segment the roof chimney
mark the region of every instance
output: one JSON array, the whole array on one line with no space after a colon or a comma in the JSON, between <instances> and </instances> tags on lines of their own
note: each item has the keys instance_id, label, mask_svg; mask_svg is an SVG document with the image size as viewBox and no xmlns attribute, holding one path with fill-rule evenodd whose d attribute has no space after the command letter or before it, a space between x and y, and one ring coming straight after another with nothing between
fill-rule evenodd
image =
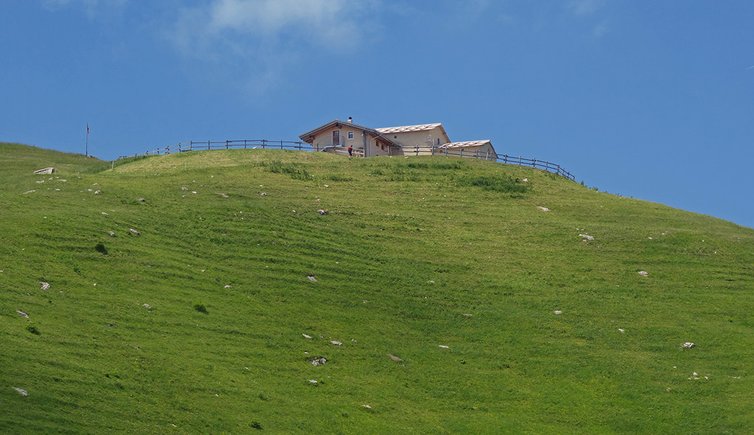
<instances>
[{"instance_id":1,"label":"roof chimney","mask_svg":"<svg viewBox=\"0 0 754 435\"><path fill-rule=\"evenodd\" d=\"M352 117L349 116L347 121L348 123L352 123L353 120Z\"/></svg>"}]
</instances>

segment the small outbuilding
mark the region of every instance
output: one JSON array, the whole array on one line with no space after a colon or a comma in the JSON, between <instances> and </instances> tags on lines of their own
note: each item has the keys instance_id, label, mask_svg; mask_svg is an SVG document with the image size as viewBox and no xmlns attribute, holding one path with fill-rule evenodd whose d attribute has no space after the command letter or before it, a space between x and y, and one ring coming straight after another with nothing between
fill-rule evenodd
<instances>
[{"instance_id":1,"label":"small outbuilding","mask_svg":"<svg viewBox=\"0 0 754 435\"><path fill-rule=\"evenodd\" d=\"M498 156L490 140L478 140L474 141L451 142L441 145L440 150L446 151L450 154L466 157L471 157L489 160L497 160Z\"/></svg>"}]
</instances>

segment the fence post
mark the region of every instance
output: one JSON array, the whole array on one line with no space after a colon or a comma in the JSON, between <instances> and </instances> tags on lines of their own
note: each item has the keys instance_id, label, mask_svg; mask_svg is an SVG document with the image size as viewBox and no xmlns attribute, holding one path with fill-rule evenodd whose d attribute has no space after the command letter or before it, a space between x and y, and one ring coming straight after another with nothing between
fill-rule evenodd
<instances>
[{"instance_id":1,"label":"fence post","mask_svg":"<svg viewBox=\"0 0 754 435\"><path fill-rule=\"evenodd\" d=\"M283 142L281 139L280 144L280 148L281 150L285 149L283 147Z\"/></svg>"},{"instance_id":2,"label":"fence post","mask_svg":"<svg viewBox=\"0 0 754 435\"><path fill-rule=\"evenodd\" d=\"M207 150L210 150L211 148L211 144L209 139L207 142Z\"/></svg>"},{"instance_id":3,"label":"fence post","mask_svg":"<svg viewBox=\"0 0 754 435\"><path fill-rule=\"evenodd\" d=\"M265 149L266 144L266 140L264 139L261 140L262 144L262 148Z\"/></svg>"}]
</instances>

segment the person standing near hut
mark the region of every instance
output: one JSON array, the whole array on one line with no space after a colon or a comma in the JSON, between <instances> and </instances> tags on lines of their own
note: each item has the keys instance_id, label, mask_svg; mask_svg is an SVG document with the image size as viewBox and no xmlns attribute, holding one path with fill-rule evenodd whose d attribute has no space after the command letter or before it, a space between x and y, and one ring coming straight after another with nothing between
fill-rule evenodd
<instances>
[{"instance_id":1,"label":"person standing near hut","mask_svg":"<svg viewBox=\"0 0 754 435\"><path fill-rule=\"evenodd\" d=\"M348 148L347 149L349 157L349 159L352 158L353 154L353 146L349 144Z\"/></svg>"}]
</instances>

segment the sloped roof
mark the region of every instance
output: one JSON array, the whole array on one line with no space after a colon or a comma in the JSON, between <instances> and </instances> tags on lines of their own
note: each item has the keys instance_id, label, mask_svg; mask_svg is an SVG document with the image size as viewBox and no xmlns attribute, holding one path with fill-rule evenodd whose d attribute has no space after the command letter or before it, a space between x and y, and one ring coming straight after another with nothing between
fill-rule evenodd
<instances>
[{"instance_id":1,"label":"sloped roof","mask_svg":"<svg viewBox=\"0 0 754 435\"><path fill-rule=\"evenodd\" d=\"M388 127L378 128L374 129L384 134L402 133L424 131L431 130L438 127L442 127L442 123L433 123L429 124L425 124L402 126Z\"/></svg>"},{"instance_id":2,"label":"sloped roof","mask_svg":"<svg viewBox=\"0 0 754 435\"><path fill-rule=\"evenodd\" d=\"M389 144L395 146L400 147L400 144L389 138L383 135L383 133L378 130L356 124L346 121L336 119L334 120L303 134L298 137L306 143L311 143L312 138L324 130L335 128L342 128L340 127L353 128L371 134Z\"/></svg>"},{"instance_id":3,"label":"sloped roof","mask_svg":"<svg viewBox=\"0 0 754 435\"><path fill-rule=\"evenodd\" d=\"M482 146L486 144L492 145L490 140L487 139L485 140L463 141L459 142L452 142L441 145L440 148L460 148L473 147Z\"/></svg>"}]
</instances>

